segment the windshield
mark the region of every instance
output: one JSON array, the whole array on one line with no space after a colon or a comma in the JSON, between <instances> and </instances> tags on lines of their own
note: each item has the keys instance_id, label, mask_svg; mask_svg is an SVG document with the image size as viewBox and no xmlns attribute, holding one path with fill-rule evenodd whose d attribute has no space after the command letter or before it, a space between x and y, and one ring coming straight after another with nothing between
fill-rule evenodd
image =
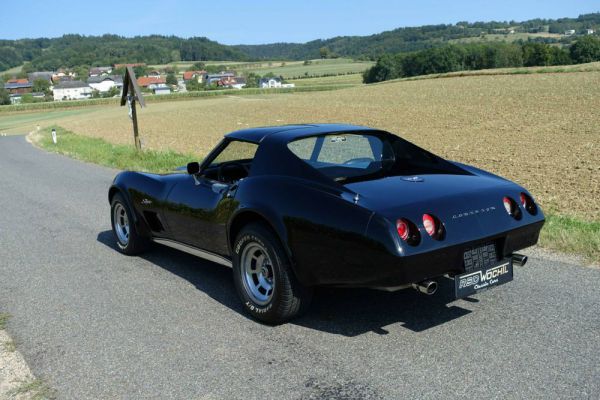
<instances>
[{"instance_id":1,"label":"windshield","mask_svg":"<svg viewBox=\"0 0 600 400\"><path fill-rule=\"evenodd\" d=\"M341 133L303 138L289 143L288 148L298 157L325 175L337 181L343 181L380 173L395 163L394 152L390 143L376 135L356 133Z\"/></svg>"}]
</instances>

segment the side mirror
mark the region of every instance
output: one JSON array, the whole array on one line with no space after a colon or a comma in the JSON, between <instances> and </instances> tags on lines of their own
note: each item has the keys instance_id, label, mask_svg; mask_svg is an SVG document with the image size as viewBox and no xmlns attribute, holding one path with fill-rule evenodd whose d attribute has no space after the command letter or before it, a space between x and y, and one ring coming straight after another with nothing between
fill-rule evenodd
<instances>
[{"instance_id":1,"label":"side mirror","mask_svg":"<svg viewBox=\"0 0 600 400\"><path fill-rule=\"evenodd\" d=\"M187 173L191 175L195 175L199 173L200 171L200 164L197 162L191 162L187 164Z\"/></svg>"}]
</instances>

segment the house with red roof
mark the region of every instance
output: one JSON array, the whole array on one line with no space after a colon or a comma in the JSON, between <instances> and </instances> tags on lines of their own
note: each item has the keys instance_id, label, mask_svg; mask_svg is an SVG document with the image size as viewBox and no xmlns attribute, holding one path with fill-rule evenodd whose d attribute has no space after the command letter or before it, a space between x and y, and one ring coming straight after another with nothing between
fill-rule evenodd
<instances>
[{"instance_id":1,"label":"house with red roof","mask_svg":"<svg viewBox=\"0 0 600 400\"><path fill-rule=\"evenodd\" d=\"M155 85L166 84L166 78L161 77L157 77L151 76L153 77L139 77L137 80L139 86L142 87L146 88L151 85Z\"/></svg>"}]
</instances>

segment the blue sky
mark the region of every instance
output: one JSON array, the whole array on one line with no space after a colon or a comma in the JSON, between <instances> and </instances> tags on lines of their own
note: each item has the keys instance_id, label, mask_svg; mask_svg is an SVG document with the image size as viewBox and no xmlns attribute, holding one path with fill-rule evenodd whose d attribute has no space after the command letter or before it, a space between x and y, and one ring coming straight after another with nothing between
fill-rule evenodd
<instances>
[{"instance_id":1,"label":"blue sky","mask_svg":"<svg viewBox=\"0 0 600 400\"><path fill-rule=\"evenodd\" d=\"M252 1L235 0L223 1L150 0L139 1L133 0L74 1L52 0L20 0L8 2L1 7L0 39L9 39L32 37L55 37L67 33L94 35L113 33L125 36L145 35L154 33L186 37L203 36L227 44L251 44L281 42L300 42L343 35L366 35L405 26L445 23L455 23L459 21L524 20L539 17L543 18L574 17L580 14L600 11L600 0L548 0L544 1L514 0L445 0L392 1L370 0L357 1L349 0Z\"/></svg>"}]
</instances>

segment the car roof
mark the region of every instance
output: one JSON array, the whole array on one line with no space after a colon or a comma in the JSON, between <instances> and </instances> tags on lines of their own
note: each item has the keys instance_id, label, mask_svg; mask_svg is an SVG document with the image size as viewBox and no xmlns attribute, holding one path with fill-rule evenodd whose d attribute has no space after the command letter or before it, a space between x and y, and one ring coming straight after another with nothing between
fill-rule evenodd
<instances>
[{"instance_id":1,"label":"car roof","mask_svg":"<svg viewBox=\"0 0 600 400\"><path fill-rule=\"evenodd\" d=\"M270 137L281 139L285 137L286 141L292 141L304 137L317 135L321 134L354 131L375 131L374 129L362 126L346 124L298 124L294 125L288 125L265 127L250 128L229 133L224 137L228 138L250 142L257 144Z\"/></svg>"}]
</instances>

